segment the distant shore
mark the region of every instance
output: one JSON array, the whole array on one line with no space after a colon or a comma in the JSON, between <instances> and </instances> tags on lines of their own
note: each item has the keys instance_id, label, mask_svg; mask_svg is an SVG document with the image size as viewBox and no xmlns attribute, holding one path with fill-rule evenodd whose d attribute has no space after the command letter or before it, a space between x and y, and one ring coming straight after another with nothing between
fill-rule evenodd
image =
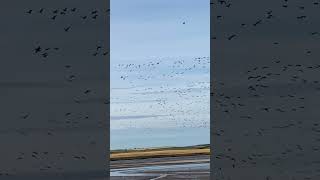
<instances>
[{"instance_id":1,"label":"distant shore","mask_svg":"<svg viewBox=\"0 0 320 180\"><path fill-rule=\"evenodd\" d=\"M204 145L189 146L183 147L173 147L153 148L138 149L120 150L112 150L110 154L110 161L125 160L143 159L152 158L173 157L189 156L204 155L210 155L210 147L209 143Z\"/></svg>"}]
</instances>

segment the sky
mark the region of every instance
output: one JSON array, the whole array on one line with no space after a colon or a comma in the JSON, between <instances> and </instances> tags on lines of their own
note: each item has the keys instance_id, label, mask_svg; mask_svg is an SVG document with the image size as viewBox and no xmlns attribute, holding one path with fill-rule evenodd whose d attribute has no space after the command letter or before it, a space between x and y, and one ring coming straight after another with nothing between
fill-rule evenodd
<instances>
[{"instance_id":1,"label":"sky","mask_svg":"<svg viewBox=\"0 0 320 180\"><path fill-rule=\"evenodd\" d=\"M112 44L111 60L118 62L122 60L144 61L144 58L150 57L175 56L209 56L210 33L209 10L209 0L177 0L173 1L167 0L137 0L133 1L127 0L113 0L111 3L111 46ZM185 26L181 23L185 21Z\"/></svg>"},{"instance_id":2,"label":"sky","mask_svg":"<svg viewBox=\"0 0 320 180\"><path fill-rule=\"evenodd\" d=\"M196 1L192 0L177 0L173 1L165 0L138 0L134 1L126 0L112 0L111 5L111 49L110 53L111 59L111 121L110 125L111 135L111 149L156 146L178 146L182 139L188 136L192 136L203 139L203 144L209 143L209 76L210 72L209 65L210 43L209 0ZM153 136L153 140L160 143L153 143L144 138L146 135ZM197 140L185 143L180 145L194 145ZM176 138L166 138L171 135ZM198 137L199 133L205 137ZM124 131L127 136L122 136ZM190 131L183 130L190 129Z\"/></svg>"}]
</instances>

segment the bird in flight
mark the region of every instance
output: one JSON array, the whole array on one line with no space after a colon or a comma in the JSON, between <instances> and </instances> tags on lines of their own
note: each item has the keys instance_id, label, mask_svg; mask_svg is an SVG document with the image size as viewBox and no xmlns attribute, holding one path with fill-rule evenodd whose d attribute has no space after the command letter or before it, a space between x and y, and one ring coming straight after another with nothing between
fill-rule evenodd
<instances>
[{"instance_id":1,"label":"bird in flight","mask_svg":"<svg viewBox=\"0 0 320 180\"><path fill-rule=\"evenodd\" d=\"M235 37L237 36L234 34L230 36L229 35L228 40L231 40Z\"/></svg>"},{"instance_id":2,"label":"bird in flight","mask_svg":"<svg viewBox=\"0 0 320 180\"><path fill-rule=\"evenodd\" d=\"M41 51L42 50L40 46L38 46L38 47L34 49L35 53L37 53Z\"/></svg>"},{"instance_id":3,"label":"bird in flight","mask_svg":"<svg viewBox=\"0 0 320 180\"><path fill-rule=\"evenodd\" d=\"M24 114L26 115L21 116L21 118L26 119L29 117L29 114Z\"/></svg>"},{"instance_id":4,"label":"bird in flight","mask_svg":"<svg viewBox=\"0 0 320 180\"><path fill-rule=\"evenodd\" d=\"M87 94L91 92L91 90L87 90L83 93L86 94Z\"/></svg>"},{"instance_id":5,"label":"bird in flight","mask_svg":"<svg viewBox=\"0 0 320 180\"><path fill-rule=\"evenodd\" d=\"M46 53L44 53L41 55L45 58L48 57L48 53L44 52Z\"/></svg>"},{"instance_id":6,"label":"bird in flight","mask_svg":"<svg viewBox=\"0 0 320 180\"><path fill-rule=\"evenodd\" d=\"M67 32L70 30L71 26L70 26L66 28L64 28L64 31Z\"/></svg>"},{"instance_id":7,"label":"bird in flight","mask_svg":"<svg viewBox=\"0 0 320 180\"><path fill-rule=\"evenodd\" d=\"M252 25L255 26L256 26L262 22L262 20L259 20Z\"/></svg>"}]
</instances>

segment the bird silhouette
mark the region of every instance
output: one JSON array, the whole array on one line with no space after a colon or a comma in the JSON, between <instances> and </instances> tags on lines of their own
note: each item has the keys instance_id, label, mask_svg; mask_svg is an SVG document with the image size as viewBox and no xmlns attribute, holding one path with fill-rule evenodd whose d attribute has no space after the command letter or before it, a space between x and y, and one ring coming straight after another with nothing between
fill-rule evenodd
<instances>
[{"instance_id":1,"label":"bird silhouette","mask_svg":"<svg viewBox=\"0 0 320 180\"><path fill-rule=\"evenodd\" d=\"M42 48L39 46L34 49L35 53L37 53L41 52Z\"/></svg>"},{"instance_id":2,"label":"bird silhouette","mask_svg":"<svg viewBox=\"0 0 320 180\"><path fill-rule=\"evenodd\" d=\"M96 19L97 19L98 15L96 14L91 18Z\"/></svg>"},{"instance_id":3,"label":"bird silhouette","mask_svg":"<svg viewBox=\"0 0 320 180\"><path fill-rule=\"evenodd\" d=\"M230 36L229 35L228 40L231 40L235 37L237 36L234 34Z\"/></svg>"},{"instance_id":4,"label":"bird silhouette","mask_svg":"<svg viewBox=\"0 0 320 180\"><path fill-rule=\"evenodd\" d=\"M63 31L68 32L70 30L71 26L69 26L63 29L65 30Z\"/></svg>"},{"instance_id":5,"label":"bird silhouette","mask_svg":"<svg viewBox=\"0 0 320 180\"><path fill-rule=\"evenodd\" d=\"M58 15L55 15L50 18L53 20L55 20L57 16Z\"/></svg>"}]
</instances>

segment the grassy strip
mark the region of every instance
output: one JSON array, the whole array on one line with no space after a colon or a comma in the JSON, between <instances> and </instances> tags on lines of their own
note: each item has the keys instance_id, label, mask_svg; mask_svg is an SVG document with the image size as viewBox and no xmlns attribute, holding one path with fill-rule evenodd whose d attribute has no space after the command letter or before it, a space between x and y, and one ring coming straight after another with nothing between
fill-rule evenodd
<instances>
[{"instance_id":1,"label":"grassy strip","mask_svg":"<svg viewBox=\"0 0 320 180\"><path fill-rule=\"evenodd\" d=\"M189 156L198 155L210 155L210 146L208 145L198 145L200 146L179 147L156 148L144 149L125 150L121 150L111 151L110 159L111 161L122 160L143 159L150 158L171 157Z\"/></svg>"}]
</instances>

